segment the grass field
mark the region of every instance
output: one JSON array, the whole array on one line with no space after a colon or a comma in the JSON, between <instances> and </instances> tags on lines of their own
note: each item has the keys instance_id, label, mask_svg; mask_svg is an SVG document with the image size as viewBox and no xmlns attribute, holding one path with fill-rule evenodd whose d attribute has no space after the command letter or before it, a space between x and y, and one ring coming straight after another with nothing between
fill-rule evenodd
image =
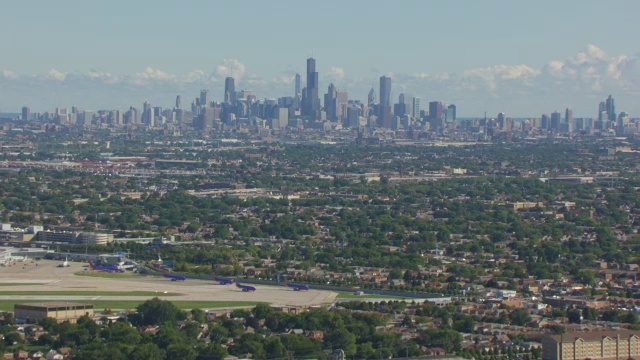
<instances>
[{"instance_id":1,"label":"grass field","mask_svg":"<svg viewBox=\"0 0 640 360\"><path fill-rule=\"evenodd\" d=\"M48 296L46 295L55 296L143 296L147 297L152 296L177 296L183 294L173 293L167 293L148 291L135 291L131 292L115 291L94 291L90 290L84 291L63 291L60 290L56 291L1 291L0 295L33 296Z\"/></svg>"},{"instance_id":2,"label":"grass field","mask_svg":"<svg viewBox=\"0 0 640 360\"><path fill-rule=\"evenodd\" d=\"M139 274L131 273L118 273L100 272L88 271L84 271L82 272L78 272L73 275L82 276L102 278L114 278L118 279L123 278L130 278L140 276Z\"/></svg>"},{"instance_id":3,"label":"grass field","mask_svg":"<svg viewBox=\"0 0 640 360\"><path fill-rule=\"evenodd\" d=\"M181 309L192 309L196 308L205 309L225 308L238 307L255 307L260 302L238 301L237 302L231 301L170 301ZM146 300L134 301L124 301L116 300L112 301L104 300L77 301L81 303L93 304L96 311L100 311L104 309L112 309L110 310L120 309L125 310L134 309ZM15 303L41 303L41 300L0 300L0 311L13 311Z\"/></svg>"},{"instance_id":4,"label":"grass field","mask_svg":"<svg viewBox=\"0 0 640 360\"><path fill-rule=\"evenodd\" d=\"M337 297L335 298L342 299L386 299L401 300L406 298L396 296L378 295L372 294L356 295L350 292L339 292Z\"/></svg>"}]
</instances>

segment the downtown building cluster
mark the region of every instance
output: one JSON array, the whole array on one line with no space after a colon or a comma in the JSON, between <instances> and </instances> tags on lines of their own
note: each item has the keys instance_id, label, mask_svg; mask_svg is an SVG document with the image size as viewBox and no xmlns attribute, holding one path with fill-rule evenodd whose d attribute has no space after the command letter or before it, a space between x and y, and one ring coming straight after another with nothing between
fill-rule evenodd
<instances>
[{"instance_id":1,"label":"downtown building cluster","mask_svg":"<svg viewBox=\"0 0 640 360\"><path fill-rule=\"evenodd\" d=\"M516 120L501 112L494 118L480 118L473 120L457 121L456 105L431 100L423 110L420 98L407 93L400 93L395 104L392 98L392 77L380 76L378 92L372 87L365 101L350 99L348 92L337 88L333 83L329 84L322 101L315 58L308 58L306 65L306 86L302 88L302 77L296 73L292 96L261 100L250 90L236 90L234 77L226 77L222 101L213 100L208 89L203 89L187 108L183 107L181 96L176 97L175 105L171 108L154 107L146 100L140 109L133 106L124 111L118 110L83 111L77 108L58 108L52 113L34 114L38 121L64 126L93 127L118 127L159 129L171 134L177 134L184 130L195 130L205 137L214 132L256 132L262 135L271 135L286 130L318 130L325 131L349 129L363 130L366 134L395 132L406 133L409 138L417 138L424 134L443 136L466 134L465 138L484 140L507 135L515 131L525 132L531 135L550 133L571 135L578 134L588 135L596 133L622 136L638 133L639 122L623 112L616 114L614 100L611 95L599 105L598 118L574 118L572 109L568 108L562 114L557 111L534 118ZM22 110L22 119L30 120L35 117L26 106Z\"/></svg>"}]
</instances>

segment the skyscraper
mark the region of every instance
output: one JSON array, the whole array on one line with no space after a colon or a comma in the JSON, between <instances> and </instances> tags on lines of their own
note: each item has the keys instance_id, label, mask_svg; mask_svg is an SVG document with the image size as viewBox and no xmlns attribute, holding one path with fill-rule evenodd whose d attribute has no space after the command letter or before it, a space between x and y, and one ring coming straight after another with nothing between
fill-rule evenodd
<instances>
[{"instance_id":1,"label":"skyscraper","mask_svg":"<svg viewBox=\"0 0 640 360\"><path fill-rule=\"evenodd\" d=\"M234 78L232 77L227 77L225 80L225 86L224 101L226 104L233 105L236 103L236 98L235 85Z\"/></svg>"},{"instance_id":2,"label":"skyscraper","mask_svg":"<svg viewBox=\"0 0 640 360\"><path fill-rule=\"evenodd\" d=\"M319 119L320 115L320 102L318 88L318 72L316 72L316 64L314 58L307 58L307 81L305 90L305 94L303 97L302 111L304 116L308 116L312 119Z\"/></svg>"},{"instance_id":3,"label":"skyscraper","mask_svg":"<svg viewBox=\"0 0 640 360\"><path fill-rule=\"evenodd\" d=\"M438 101L432 101L434 102L429 102L429 118L432 119L441 119L442 117L444 108L442 102Z\"/></svg>"},{"instance_id":4,"label":"skyscraper","mask_svg":"<svg viewBox=\"0 0 640 360\"><path fill-rule=\"evenodd\" d=\"M380 126L387 129L391 128L391 78L383 75L380 79L380 100L378 118Z\"/></svg>"},{"instance_id":5,"label":"skyscraper","mask_svg":"<svg viewBox=\"0 0 640 360\"><path fill-rule=\"evenodd\" d=\"M413 100L412 113L412 117L416 118L416 119L420 117L420 98L416 97L414 97Z\"/></svg>"},{"instance_id":6,"label":"skyscraper","mask_svg":"<svg viewBox=\"0 0 640 360\"><path fill-rule=\"evenodd\" d=\"M295 76L295 90L294 97L300 97L301 95L301 78L299 73L296 73Z\"/></svg>"},{"instance_id":7,"label":"skyscraper","mask_svg":"<svg viewBox=\"0 0 640 360\"><path fill-rule=\"evenodd\" d=\"M502 112L500 112L497 117L497 119L498 125L500 129L505 129L506 121L506 114Z\"/></svg>"},{"instance_id":8,"label":"skyscraper","mask_svg":"<svg viewBox=\"0 0 640 360\"><path fill-rule=\"evenodd\" d=\"M609 95L605 103L605 110L607 113L609 122L610 121L616 121L617 119L615 111L615 104L614 100L611 95Z\"/></svg>"},{"instance_id":9,"label":"skyscraper","mask_svg":"<svg viewBox=\"0 0 640 360\"><path fill-rule=\"evenodd\" d=\"M558 131L561 130L561 115L559 112L555 111L551 113L550 122L550 130L554 131Z\"/></svg>"},{"instance_id":10,"label":"skyscraper","mask_svg":"<svg viewBox=\"0 0 640 360\"><path fill-rule=\"evenodd\" d=\"M209 104L208 94L208 90L204 89L202 89L200 94L199 105L202 106L208 106Z\"/></svg>"},{"instance_id":11,"label":"skyscraper","mask_svg":"<svg viewBox=\"0 0 640 360\"><path fill-rule=\"evenodd\" d=\"M374 88L372 87L368 94L367 101L368 99L367 104L368 106L372 106L376 101L375 92Z\"/></svg>"},{"instance_id":12,"label":"skyscraper","mask_svg":"<svg viewBox=\"0 0 640 360\"><path fill-rule=\"evenodd\" d=\"M447 122L455 122L457 117L457 109L455 104L449 104L447 108L447 116L446 118Z\"/></svg>"},{"instance_id":13,"label":"skyscraper","mask_svg":"<svg viewBox=\"0 0 640 360\"><path fill-rule=\"evenodd\" d=\"M177 109L181 109L181 97L179 94L176 98L176 102L175 107Z\"/></svg>"},{"instance_id":14,"label":"skyscraper","mask_svg":"<svg viewBox=\"0 0 640 360\"><path fill-rule=\"evenodd\" d=\"M540 124L540 128L546 130L548 130L550 126L549 116L546 114L542 114Z\"/></svg>"},{"instance_id":15,"label":"skyscraper","mask_svg":"<svg viewBox=\"0 0 640 360\"><path fill-rule=\"evenodd\" d=\"M325 94L324 99L324 106L326 114L327 119L333 121L337 120L337 91L333 83L331 83L328 88L327 94Z\"/></svg>"},{"instance_id":16,"label":"skyscraper","mask_svg":"<svg viewBox=\"0 0 640 360\"><path fill-rule=\"evenodd\" d=\"M150 103L146 100L143 105L142 120L142 121L145 126L152 127L154 126L154 115L153 110Z\"/></svg>"},{"instance_id":17,"label":"skyscraper","mask_svg":"<svg viewBox=\"0 0 640 360\"><path fill-rule=\"evenodd\" d=\"M347 118L348 98L348 92L344 91L337 91L336 98L336 113L338 121L343 121Z\"/></svg>"},{"instance_id":18,"label":"skyscraper","mask_svg":"<svg viewBox=\"0 0 640 360\"><path fill-rule=\"evenodd\" d=\"M571 108L566 108L565 113L565 118L564 122L565 124L564 126L566 130L569 134L573 133L573 122L574 124L573 116L573 112Z\"/></svg>"},{"instance_id":19,"label":"skyscraper","mask_svg":"<svg viewBox=\"0 0 640 360\"><path fill-rule=\"evenodd\" d=\"M30 120L30 108L26 106L22 107L22 120L24 121L26 121Z\"/></svg>"}]
</instances>

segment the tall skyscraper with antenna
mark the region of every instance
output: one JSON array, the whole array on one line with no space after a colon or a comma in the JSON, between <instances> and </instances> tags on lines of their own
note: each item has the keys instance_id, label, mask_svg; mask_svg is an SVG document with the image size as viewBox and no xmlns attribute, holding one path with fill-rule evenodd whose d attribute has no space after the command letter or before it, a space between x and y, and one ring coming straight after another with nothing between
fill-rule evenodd
<instances>
[{"instance_id":1,"label":"tall skyscraper with antenna","mask_svg":"<svg viewBox=\"0 0 640 360\"><path fill-rule=\"evenodd\" d=\"M302 111L303 115L315 120L320 118L320 108L321 110L318 83L318 73L316 70L316 62L314 58L307 58L307 81L305 91L303 95Z\"/></svg>"}]
</instances>

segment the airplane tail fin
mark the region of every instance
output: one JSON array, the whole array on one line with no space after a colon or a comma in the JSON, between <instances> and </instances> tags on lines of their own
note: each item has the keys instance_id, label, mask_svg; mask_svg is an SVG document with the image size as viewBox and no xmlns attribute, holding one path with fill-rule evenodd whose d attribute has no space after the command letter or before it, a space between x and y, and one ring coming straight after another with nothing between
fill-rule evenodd
<instances>
[{"instance_id":1,"label":"airplane tail fin","mask_svg":"<svg viewBox=\"0 0 640 360\"><path fill-rule=\"evenodd\" d=\"M96 268L92 261L89 261L90 268L95 270Z\"/></svg>"}]
</instances>

